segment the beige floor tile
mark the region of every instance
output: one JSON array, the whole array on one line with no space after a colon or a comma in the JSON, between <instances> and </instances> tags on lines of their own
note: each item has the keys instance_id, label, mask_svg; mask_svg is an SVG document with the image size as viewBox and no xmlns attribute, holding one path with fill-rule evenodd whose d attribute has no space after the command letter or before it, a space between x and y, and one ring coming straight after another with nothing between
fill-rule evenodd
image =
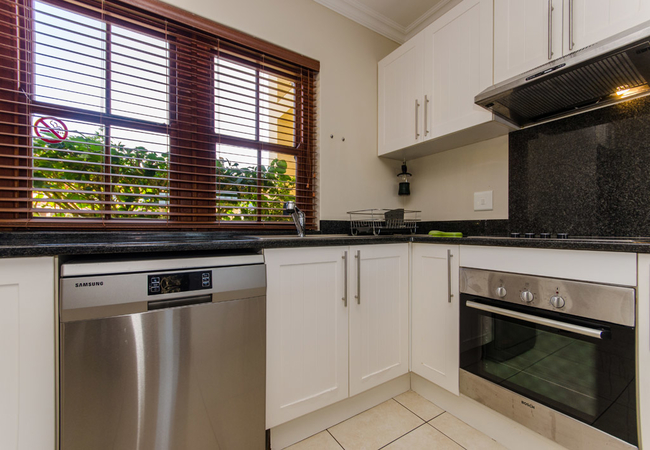
<instances>
[{"instance_id":1,"label":"beige floor tile","mask_svg":"<svg viewBox=\"0 0 650 450\"><path fill-rule=\"evenodd\" d=\"M342 450L341 446L336 441L326 430L317 434L286 448L286 450Z\"/></svg>"},{"instance_id":2,"label":"beige floor tile","mask_svg":"<svg viewBox=\"0 0 650 450\"><path fill-rule=\"evenodd\" d=\"M346 450L376 450L425 423L420 418L392 399L349 419L329 429L330 432Z\"/></svg>"},{"instance_id":3,"label":"beige floor tile","mask_svg":"<svg viewBox=\"0 0 650 450\"><path fill-rule=\"evenodd\" d=\"M443 409L425 399L413 391L408 391L404 393L394 398L394 399L424 420L428 421L444 412Z\"/></svg>"},{"instance_id":4,"label":"beige floor tile","mask_svg":"<svg viewBox=\"0 0 650 450\"><path fill-rule=\"evenodd\" d=\"M384 448L384 450L463 450L463 448L434 428L428 424L424 424L415 430L393 442Z\"/></svg>"},{"instance_id":5,"label":"beige floor tile","mask_svg":"<svg viewBox=\"0 0 650 450\"><path fill-rule=\"evenodd\" d=\"M468 425L449 413L444 413L428 423L454 441L467 449L476 450L501 450L506 448L501 445L486 435Z\"/></svg>"}]
</instances>

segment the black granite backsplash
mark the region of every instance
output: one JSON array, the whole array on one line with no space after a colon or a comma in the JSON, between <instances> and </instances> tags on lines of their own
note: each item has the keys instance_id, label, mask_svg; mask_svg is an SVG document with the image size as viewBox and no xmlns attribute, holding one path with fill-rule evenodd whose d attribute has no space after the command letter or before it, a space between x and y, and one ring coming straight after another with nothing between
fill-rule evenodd
<instances>
[{"instance_id":1,"label":"black granite backsplash","mask_svg":"<svg viewBox=\"0 0 650 450\"><path fill-rule=\"evenodd\" d=\"M509 138L509 227L511 232L565 232L575 236L650 236L650 97L645 97L565 119L510 133Z\"/></svg>"},{"instance_id":2,"label":"black granite backsplash","mask_svg":"<svg viewBox=\"0 0 650 450\"><path fill-rule=\"evenodd\" d=\"M417 227L416 234L428 234L429 231L434 230L449 232L462 232L464 236L506 236L508 232L508 220L462 220L458 221L424 221L418 222ZM349 221L320 220L320 230L322 234L350 234L350 225Z\"/></svg>"},{"instance_id":3,"label":"black granite backsplash","mask_svg":"<svg viewBox=\"0 0 650 450\"><path fill-rule=\"evenodd\" d=\"M464 236L506 236L508 232L508 220L460 220L458 221L424 221L418 224L417 234L427 234L429 231L434 230L449 232L462 232Z\"/></svg>"}]
</instances>

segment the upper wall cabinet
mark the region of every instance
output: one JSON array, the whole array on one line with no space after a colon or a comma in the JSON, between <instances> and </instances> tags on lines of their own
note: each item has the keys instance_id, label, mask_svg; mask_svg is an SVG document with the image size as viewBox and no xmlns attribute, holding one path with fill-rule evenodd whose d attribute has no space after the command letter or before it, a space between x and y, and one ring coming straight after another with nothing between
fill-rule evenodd
<instances>
[{"instance_id":1,"label":"upper wall cabinet","mask_svg":"<svg viewBox=\"0 0 650 450\"><path fill-rule=\"evenodd\" d=\"M562 56L562 0L495 0L494 5L494 46L494 80L495 84Z\"/></svg>"},{"instance_id":2,"label":"upper wall cabinet","mask_svg":"<svg viewBox=\"0 0 650 450\"><path fill-rule=\"evenodd\" d=\"M425 122L424 133L426 139L433 139L480 124L492 121L493 117L490 112L474 104L475 95L492 85L493 63L492 59L493 31L492 21L493 15L492 0L466 0L424 30L425 50L425 97L424 112Z\"/></svg>"},{"instance_id":3,"label":"upper wall cabinet","mask_svg":"<svg viewBox=\"0 0 650 450\"><path fill-rule=\"evenodd\" d=\"M494 47L494 84L498 83L532 69L547 62L588 46L650 19L650 0L494 0L494 13L495 38Z\"/></svg>"},{"instance_id":4,"label":"upper wall cabinet","mask_svg":"<svg viewBox=\"0 0 650 450\"><path fill-rule=\"evenodd\" d=\"M378 155L398 159L419 157L506 134L510 129L495 120L492 114L474 104L474 96L493 84L493 0L465 0L379 63Z\"/></svg>"},{"instance_id":5,"label":"upper wall cabinet","mask_svg":"<svg viewBox=\"0 0 650 450\"><path fill-rule=\"evenodd\" d=\"M566 38L563 45L565 54L586 47L613 35L644 22L650 20L650 0L564 0L565 18L564 31Z\"/></svg>"},{"instance_id":6,"label":"upper wall cabinet","mask_svg":"<svg viewBox=\"0 0 650 450\"><path fill-rule=\"evenodd\" d=\"M423 141L421 113L422 114L424 63L423 36L421 33L404 44L384 59L379 62L379 89L378 104L379 112L378 143L380 156L393 150L410 146Z\"/></svg>"}]
</instances>

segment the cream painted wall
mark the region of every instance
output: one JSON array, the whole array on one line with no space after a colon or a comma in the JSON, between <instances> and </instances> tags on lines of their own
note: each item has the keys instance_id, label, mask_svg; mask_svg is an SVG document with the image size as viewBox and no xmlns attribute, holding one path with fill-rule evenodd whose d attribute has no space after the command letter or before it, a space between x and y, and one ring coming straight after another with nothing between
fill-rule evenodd
<instances>
[{"instance_id":1,"label":"cream painted wall","mask_svg":"<svg viewBox=\"0 0 650 450\"><path fill-rule=\"evenodd\" d=\"M498 138L420 158L407 162L409 172L413 174L411 181L411 196L402 198L402 206L409 209L422 210L422 220L433 220L438 221L455 220L508 219L508 136ZM493 190L493 211L473 211L474 192L479 192Z\"/></svg>"},{"instance_id":2,"label":"cream painted wall","mask_svg":"<svg viewBox=\"0 0 650 450\"><path fill-rule=\"evenodd\" d=\"M396 48L396 43L310 0L168 0L169 3L220 23L318 60L321 64L319 83L319 188L320 219L348 219L346 211L365 208L398 207L399 202L394 183L399 167L399 162L379 159L377 155L377 62Z\"/></svg>"}]
</instances>

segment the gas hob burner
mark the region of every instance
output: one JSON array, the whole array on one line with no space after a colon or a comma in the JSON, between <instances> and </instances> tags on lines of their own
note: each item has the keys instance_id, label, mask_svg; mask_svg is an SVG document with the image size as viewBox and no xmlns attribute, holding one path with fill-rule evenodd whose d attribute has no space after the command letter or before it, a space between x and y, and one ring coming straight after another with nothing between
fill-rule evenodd
<instances>
[{"instance_id":1,"label":"gas hob burner","mask_svg":"<svg viewBox=\"0 0 650 450\"><path fill-rule=\"evenodd\" d=\"M578 243L582 242L587 243L593 243L595 242L611 244L622 244L637 243L650 244L650 237L619 237L597 236L573 236L569 237L568 233L558 233L554 235L550 233L541 233L537 234L533 233L526 233L522 234L518 232L512 232L507 236L467 236L470 238L479 238L525 240L529 239L548 240L565 240Z\"/></svg>"},{"instance_id":2,"label":"gas hob burner","mask_svg":"<svg viewBox=\"0 0 650 450\"><path fill-rule=\"evenodd\" d=\"M538 234L534 233L524 233L523 237L521 232L511 232L509 235L510 238L526 238L530 239L534 238L545 239L550 239L554 238L553 233L543 232ZM557 233L557 239L567 239L569 238L567 233Z\"/></svg>"}]
</instances>

